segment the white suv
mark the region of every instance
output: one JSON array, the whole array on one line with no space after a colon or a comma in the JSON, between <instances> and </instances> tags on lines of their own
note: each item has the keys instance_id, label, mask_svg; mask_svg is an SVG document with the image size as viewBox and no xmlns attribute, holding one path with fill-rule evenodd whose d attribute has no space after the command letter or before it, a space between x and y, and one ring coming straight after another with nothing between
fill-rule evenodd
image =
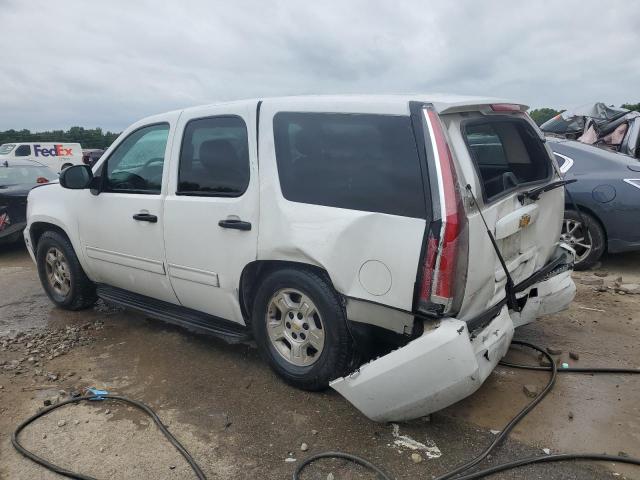
<instances>
[{"instance_id":1,"label":"white suv","mask_svg":"<svg viewBox=\"0 0 640 480\"><path fill-rule=\"evenodd\" d=\"M374 420L400 420L421 416L450 405L478 388L508 349L515 327L567 307L576 292L570 274L574 253L558 243L564 208L562 182L544 138L520 105L479 98L440 96L313 96L241 101L186 109L146 118L127 129L92 168L77 165L62 172L59 184L38 187L29 194L25 239L47 294L56 305L69 309L87 308L101 297L173 323L238 342L253 337L272 368L290 384L313 391L331 386Z\"/></svg>"}]
</instances>

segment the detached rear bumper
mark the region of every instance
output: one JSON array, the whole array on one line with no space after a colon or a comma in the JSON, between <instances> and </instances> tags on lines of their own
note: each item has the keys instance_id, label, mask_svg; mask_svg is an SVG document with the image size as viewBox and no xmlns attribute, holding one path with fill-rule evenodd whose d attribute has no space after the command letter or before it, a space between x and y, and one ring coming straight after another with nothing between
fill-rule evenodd
<instances>
[{"instance_id":1,"label":"detached rear bumper","mask_svg":"<svg viewBox=\"0 0 640 480\"><path fill-rule=\"evenodd\" d=\"M466 322L452 318L444 318L434 329L431 323L426 322L424 334L403 347L360 367L360 369L345 377L334 380L330 385L369 418L376 421L403 421L423 416L444 408L468 396L478 389L507 351L513 337L515 327L533 321L538 316L557 312L566 309L574 298L576 289L571 277L571 271L566 269L560 261L557 268L543 276L537 283L529 282L522 290L528 297L521 313L509 311L506 305L499 309L490 309L498 314L470 333Z\"/></svg>"},{"instance_id":2,"label":"detached rear bumper","mask_svg":"<svg viewBox=\"0 0 640 480\"><path fill-rule=\"evenodd\" d=\"M476 391L507 352L513 336L514 326L507 309L503 307L498 316L472 338L465 322L455 319L442 319L438 327L432 330L426 330L422 336L403 347L362 366L359 370L345 377L334 380L330 385L368 417L376 421L401 421L423 416L446 407Z\"/></svg>"}]
</instances>

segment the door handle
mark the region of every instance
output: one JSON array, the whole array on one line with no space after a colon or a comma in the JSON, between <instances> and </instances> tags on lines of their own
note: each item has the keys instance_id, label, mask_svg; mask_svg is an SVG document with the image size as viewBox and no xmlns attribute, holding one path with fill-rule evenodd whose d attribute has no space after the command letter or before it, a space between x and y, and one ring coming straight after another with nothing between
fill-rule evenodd
<instances>
[{"instance_id":1,"label":"door handle","mask_svg":"<svg viewBox=\"0 0 640 480\"><path fill-rule=\"evenodd\" d=\"M218 225L223 228L235 229L245 231L250 231L252 227L251 223L237 219L226 219L218 221Z\"/></svg>"},{"instance_id":2,"label":"door handle","mask_svg":"<svg viewBox=\"0 0 640 480\"><path fill-rule=\"evenodd\" d=\"M139 221L144 221L152 223L157 223L158 219L156 215L154 215L147 213L138 213L133 215L133 219Z\"/></svg>"}]
</instances>

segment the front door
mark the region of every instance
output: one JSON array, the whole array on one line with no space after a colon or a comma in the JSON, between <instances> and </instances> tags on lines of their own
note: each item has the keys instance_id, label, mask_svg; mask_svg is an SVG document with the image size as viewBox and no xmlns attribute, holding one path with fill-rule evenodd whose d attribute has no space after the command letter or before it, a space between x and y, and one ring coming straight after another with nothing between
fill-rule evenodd
<instances>
[{"instance_id":1,"label":"front door","mask_svg":"<svg viewBox=\"0 0 640 480\"><path fill-rule=\"evenodd\" d=\"M255 138L256 105L204 107L184 113L179 120L171 156L180 160L172 165L164 211L165 228L164 232L168 273L173 287L182 305L232 321L243 323L238 297L240 278L243 268L256 259L259 210L259 188Z\"/></svg>"},{"instance_id":2,"label":"front door","mask_svg":"<svg viewBox=\"0 0 640 480\"><path fill-rule=\"evenodd\" d=\"M132 129L97 167L96 172L103 179L100 195L94 195L86 190L79 209L79 231L86 259L93 277L96 281L169 302L178 303L167 276L164 259L163 224L163 202L168 156L171 144L170 139L179 114L171 114L156 123L145 125Z\"/></svg>"}]
</instances>

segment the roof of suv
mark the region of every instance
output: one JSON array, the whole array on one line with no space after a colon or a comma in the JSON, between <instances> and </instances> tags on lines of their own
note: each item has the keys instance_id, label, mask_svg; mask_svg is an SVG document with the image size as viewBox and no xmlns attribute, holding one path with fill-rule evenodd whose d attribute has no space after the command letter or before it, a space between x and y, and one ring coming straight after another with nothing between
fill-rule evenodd
<instances>
[{"instance_id":1,"label":"roof of suv","mask_svg":"<svg viewBox=\"0 0 640 480\"><path fill-rule=\"evenodd\" d=\"M395 94L373 95L348 95L314 95L271 97L248 99L218 103L188 108L183 111L199 109L207 106L226 105L236 104L241 105L254 104L260 101L271 104L286 106L299 105L306 103L313 106L336 104L366 105L370 109L379 108L385 111L390 105L406 107L409 101L417 101L434 104L435 108L441 113L456 111L466 111L471 110L475 107L499 103L505 103L518 105L525 111L528 105L499 98L441 94Z\"/></svg>"}]
</instances>

